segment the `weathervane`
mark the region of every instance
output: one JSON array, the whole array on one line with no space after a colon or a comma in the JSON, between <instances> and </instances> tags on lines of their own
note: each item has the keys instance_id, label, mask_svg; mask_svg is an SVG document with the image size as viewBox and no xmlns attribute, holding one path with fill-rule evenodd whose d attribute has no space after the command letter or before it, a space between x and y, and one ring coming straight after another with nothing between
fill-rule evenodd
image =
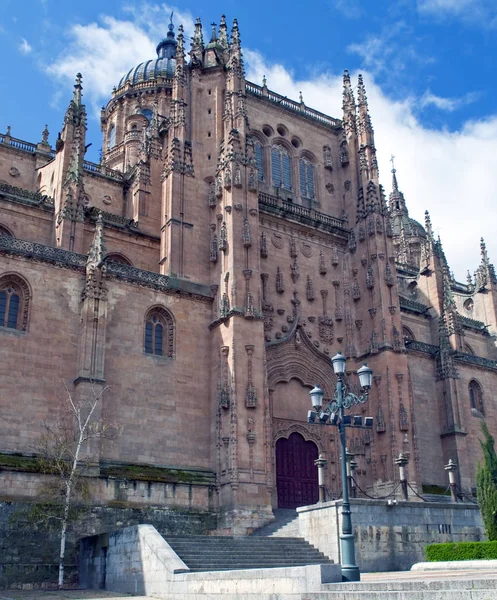
<instances>
[{"instance_id":1,"label":"weathervane","mask_svg":"<svg viewBox=\"0 0 497 600\"><path fill-rule=\"evenodd\" d=\"M394 164L394 161L395 157L392 153L390 160L390 161L392 164L392 173L395 173L396 171Z\"/></svg>"}]
</instances>

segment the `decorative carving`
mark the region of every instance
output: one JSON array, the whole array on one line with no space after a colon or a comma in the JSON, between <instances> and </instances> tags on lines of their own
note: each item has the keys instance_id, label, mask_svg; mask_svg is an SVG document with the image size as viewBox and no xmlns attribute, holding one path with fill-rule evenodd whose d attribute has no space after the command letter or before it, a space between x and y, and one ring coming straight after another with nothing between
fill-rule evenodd
<instances>
[{"instance_id":1,"label":"decorative carving","mask_svg":"<svg viewBox=\"0 0 497 600\"><path fill-rule=\"evenodd\" d=\"M271 239L272 243L276 248L281 249L283 248L284 244L284 239L282 235L276 232L272 234Z\"/></svg>"},{"instance_id":2,"label":"decorative carving","mask_svg":"<svg viewBox=\"0 0 497 600\"><path fill-rule=\"evenodd\" d=\"M386 431L386 427L384 415L382 408L379 406L377 411L376 420L376 429L377 433L383 433Z\"/></svg>"},{"instance_id":3,"label":"decorative carving","mask_svg":"<svg viewBox=\"0 0 497 600\"><path fill-rule=\"evenodd\" d=\"M243 273L245 280L245 297L244 318L254 319L256 315L256 311L252 295L250 291L250 279L252 274L252 270L246 269Z\"/></svg>"},{"instance_id":4,"label":"decorative carving","mask_svg":"<svg viewBox=\"0 0 497 600\"><path fill-rule=\"evenodd\" d=\"M385 282L388 287L392 287L395 283L393 274L389 263L387 261L385 269Z\"/></svg>"},{"instance_id":5,"label":"decorative carving","mask_svg":"<svg viewBox=\"0 0 497 600\"><path fill-rule=\"evenodd\" d=\"M294 237L292 236L291 235L290 244L290 257L295 259L297 256L296 242Z\"/></svg>"},{"instance_id":6,"label":"decorative carving","mask_svg":"<svg viewBox=\"0 0 497 600\"><path fill-rule=\"evenodd\" d=\"M402 344L400 334L398 330L395 325L393 325L392 330L392 335L393 347L394 351L399 352L402 350Z\"/></svg>"},{"instance_id":7,"label":"decorative carving","mask_svg":"<svg viewBox=\"0 0 497 600\"><path fill-rule=\"evenodd\" d=\"M234 174L234 178L233 185L238 188L242 187L242 178L240 165L237 162L235 165Z\"/></svg>"},{"instance_id":8,"label":"decorative carving","mask_svg":"<svg viewBox=\"0 0 497 600\"><path fill-rule=\"evenodd\" d=\"M333 159L330 146L326 145L323 148L323 164L325 169L332 170L333 168Z\"/></svg>"},{"instance_id":9,"label":"decorative carving","mask_svg":"<svg viewBox=\"0 0 497 600\"><path fill-rule=\"evenodd\" d=\"M209 185L209 193L208 197L209 205L210 208L215 208L216 206L216 185L215 181L212 181Z\"/></svg>"},{"instance_id":10,"label":"decorative carving","mask_svg":"<svg viewBox=\"0 0 497 600\"><path fill-rule=\"evenodd\" d=\"M359 282L357 276L355 276L353 281L352 292L352 297L354 301L356 301L360 300L361 296L361 292Z\"/></svg>"},{"instance_id":11,"label":"decorative carving","mask_svg":"<svg viewBox=\"0 0 497 600\"><path fill-rule=\"evenodd\" d=\"M339 256L337 247L334 245L332 246L331 255L331 264L336 267L339 263Z\"/></svg>"},{"instance_id":12,"label":"decorative carving","mask_svg":"<svg viewBox=\"0 0 497 600\"><path fill-rule=\"evenodd\" d=\"M299 269L297 261L297 258L294 258L293 262L290 267L291 269L291 277L294 284L296 283L300 276Z\"/></svg>"},{"instance_id":13,"label":"decorative carving","mask_svg":"<svg viewBox=\"0 0 497 600\"><path fill-rule=\"evenodd\" d=\"M281 294L284 293L285 289L284 285L283 274L279 266L277 267L276 280L276 289L277 293Z\"/></svg>"},{"instance_id":14,"label":"decorative carving","mask_svg":"<svg viewBox=\"0 0 497 600\"><path fill-rule=\"evenodd\" d=\"M268 301L267 297L268 287L268 283L269 275L266 273L261 273L262 289L262 309L264 317L264 328L265 332L270 332L273 327L273 318L274 308L272 304Z\"/></svg>"},{"instance_id":15,"label":"decorative carving","mask_svg":"<svg viewBox=\"0 0 497 600\"><path fill-rule=\"evenodd\" d=\"M268 258L267 243L266 237L264 233L265 232L261 232L260 241L260 254L261 258Z\"/></svg>"},{"instance_id":16,"label":"decorative carving","mask_svg":"<svg viewBox=\"0 0 497 600\"><path fill-rule=\"evenodd\" d=\"M244 220L243 233L243 244L245 248L248 248L252 246L252 240L249 221L250 220L246 219Z\"/></svg>"},{"instance_id":17,"label":"decorative carving","mask_svg":"<svg viewBox=\"0 0 497 600\"><path fill-rule=\"evenodd\" d=\"M409 420L407 411L403 403L401 401L399 409L399 429L402 431L408 431L409 429Z\"/></svg>"},{"instance_id":18,"label":"decorative carving","mask_svg":"<svg viewBox=\"0 0 497 600\"><path fill-rule=\"evenodd\" d=\"M212 232L211 236L210 255L210 262L215 263L217 262L218 258L218 241L217 236L215 232L216 226L215 224L211 224L210 228Z\"/></svg>"},{"instance_id":19,"label":"decorative carving","mask_svg":"<svg viewBox=\"0 0 497 600\"><path fill-rule=\"evenodd\" d=\"M350 231L348 243L349 251L353 253L354 252L356 251L356 247L357 247L355 235L354 231Z\"/></svg>"},{"instance_id":20,"label":"decorative carving","mask_svg":"<svg viewBox=\"0 0 497 600\"><path fill-rule=\"evenodd\" d=\"M228 248L228 236L226 223L224 221L221 225L219 236L219 250L223 251L224 253Z\"/></svg>"},{"instance_id":21,"label":"decorative carving","mask_svg":"<svg viewBox=\"0 0 497 600\"><path fill-rule=\"evenodd\" d=\"M366 233L363 225L362 224L359 226L358 233L358 238L360 242L364 241L366 237Z\"/></svg>"},{"instance_id":22,"label":"decorative carving","mask_svg":"<svg viewBox=\"0 0 497 600\"><path fill-rule=\"evenodd\" d=\"M301 251L304 256L308 258L310 258L312 255L312 249L311 245L304 242L301 245Z\"/></svg>"},{"instance_id":23,"label":"decorative carving","mask_svg":"<svg viewBox=\"0 0 497 600\"><path fill-rule=\"evenodd\" d=\"M383 225L382 218L379 216L377 216L376 219L376 233L381 234L383 233Z\"/></svg>"},{"instance_id":24,"label":"decorative carving","mask_svg":"<svg viewBox=\"0 0 497 600\"><path fill-rule=\"evenodd\" d=\"M315 298L314 289L312 281L310 275L308 275L307 278L306 288L307 300L312 302Z\"/></svg>"},{"instance_id":25,"label":"decorative carving","mask_svg":"<svg viewBox=\"0 0 497 600\"><path fill-rule=\"evenodd\" d=\"M319 271L321 275L326 275L327 271L325 259L324 255L322 251L320 251L319 258Z\"/></svg>"},{"instance_id":26,"label":"decorative carving","mask_svg":"<svg viewBox=\"0 0 497 600\"><path fill-rule=\"evenodd\" d=\"M375 330L374 329L371 335L371 339L370 350L371 354L375 354L378 353L379 349L378 342L378 336Z\"/></svg>"},{"instance_id":27,"label":"decorative carving","mask_svg":"<svg viewBox=\"0 0 497 600\"><path fill-rule=\"evenodd\" d=\"M252 380L252 358L254 349L254 345L246 345L245 349L247 353L247 384L246 389L245 402L246 408L256 408L257 404L257 395L255 386Z\"/></svg>"},{"instance_id":28,"label":"decorative carving","mask_svg":"<svg viewBox=\"0 0 497 600\"><path fill-rule=\"evenodd\" d=\"M218 383L218 403L221 408L226 409L230 408L230 400L229 371L228 363L229 347L227 346L221 346L221 356L220 379Z\"/></svg>"},{"instance_id":29,"label":"decorative carving","mask_svg":"<svg viewBox=\"0 0 497 600\"><path fill-rule=\"evenodd\" d=\"M366 287L369 289L373 289L375 284L374 278L374 274L373 270L371 266L369 266L367 271L366 278Z\"/></svg>"}]
</instances>

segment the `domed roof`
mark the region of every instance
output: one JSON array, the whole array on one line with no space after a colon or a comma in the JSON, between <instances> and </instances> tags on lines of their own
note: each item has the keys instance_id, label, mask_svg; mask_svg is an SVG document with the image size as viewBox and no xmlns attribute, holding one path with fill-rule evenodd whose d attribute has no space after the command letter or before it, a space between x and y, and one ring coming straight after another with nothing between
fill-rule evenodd
<instances>
[{"instance_id":1,"label":"domed roof","mask_svg":"<svg viewBox=\"0 0 497 600\"><path fill-rule=\"evenodd\" d=\"M172 78L174 75L176 66L176 62L174 58L169 58L163 57L141 63L129 71L126 75L122 77L117 87L119 88L127 83L134 84L154 80L160 77L165 78Z\"/></svg>"},{"instance_id":2,"label":"domed roof","mask_svg":"<svg viewBox=\"0 0 497 600\"><path fill-rule=\"evenodd\" d=\"M427 234L423 226L419 222L414 219L409 217L408 214L401 214L397 213L392 215L392 228L394 236L399 236L402 228L403 228L407 236L413 236L417 237L426 238Z\"/></svg>"},{"instance_id":3,"label":"domed roof","mask_svg":"<svg viewBox=\"0 0 497 600\"><path fill-rule=\"evenodd\" d=\"M166 37L158 45L156 50L158 58L141 63L132 69L125 75L121 79L117 87L119 88L128 83L133 85L144 82L151 81L161 78L166 78L171 79L174 75L176 67L176 62L175 58L176 52L176 42L174 32L174 27L171 21L168 27L169 30Z\"/></svg>"}]
</instances>

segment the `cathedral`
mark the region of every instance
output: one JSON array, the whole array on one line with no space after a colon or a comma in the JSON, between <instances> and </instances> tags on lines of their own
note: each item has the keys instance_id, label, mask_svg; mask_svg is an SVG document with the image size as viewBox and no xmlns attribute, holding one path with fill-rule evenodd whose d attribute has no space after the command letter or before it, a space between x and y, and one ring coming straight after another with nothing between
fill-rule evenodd
<instances>
[{"instance_id":1,"label":"cathedral","mask_svg":"<svg viewBox=\"0 0 497 600\"><path fill-rule=\"evenodd\" d=\"M58 420L66 387L76 402L101 394L97 418L119 425L122 432L112 440L103 439L92 448L91 501L105 505L125 501L130 506L177 506L216 512L220 530L247 532L269 521L275 508L290 508L318 502L316 459L321 454L327 461L325 484L328 499L340 496L339 442L337 428L307 422L311 388L319 384L328 400L334 397L336 381L330 358L339 351L345 355L349 389L359 394L357 371L365 361L375 372L368 400L351 414L373 417L373 429L347 428L347 445L356 462L355 478L360 494L383 495L400 480L396 457L406 455L410 489L421 495L447 489L446 463L455 461L460 489L471 494L480 457L481 418L497 435L497 406L492 393L497 384L497 276L481 240L481 266L463 283L455 280L427 213L423 225L411 218L395 170L388 200L379 180L373 128L362 75L357 83L343 73L343 114L331 117L270 90L264 78L261 85L246 80L237 20L229 29L224 16L206 37L199 19L187 50L183 28L171 25L156 54L122 75L101 112L102 156L99 164L85 160L87 116L80 73L54 145L46 128L37 144L16 138L10 128L0 138L0 466L9 464L9 478L2 481L6 494L32 501L40 475L29 468L44 423Z\"/></svg>"}]
</instances>

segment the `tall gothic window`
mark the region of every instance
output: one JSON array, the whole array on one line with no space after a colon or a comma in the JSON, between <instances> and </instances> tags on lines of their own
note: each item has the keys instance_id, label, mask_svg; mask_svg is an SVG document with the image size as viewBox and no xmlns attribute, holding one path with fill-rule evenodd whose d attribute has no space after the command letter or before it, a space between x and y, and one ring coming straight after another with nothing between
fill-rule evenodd
<instances>
[{"instance_id":1,"label":"tall gothic window","mask_svg":"<svg viewBox=\"0 0 497 600\"><path fill-rule=\"evenodd\" d=\"M300 188L301 194L303 198L309 199L313 199L315 196L314 167L312 163L305 157L302 157L299 162Z\"/></svg>"},{"instance_id":2,"label":"tall gothic window","mask_svg":"<svg viewBox=\"0 0 497 600\"><path fill-rule=\"evenodd\" d=\"M112 124L110 129L109 132L109 140L108 145L109 149L112 149L116 144L116 129L115 124Z\"/></svg>"},{"instance_id":3,"label":"tall gothic window","mask_svg":"<svg viewBox=\"0 0 497 600\"><path fill-rule=\"evenodd\" d=\"M480 385L477 381L473 380L469 384L469 393L471 408L476 410L483 415L485 414L483 400L483 395L482 390Z\"/></svg>"},{"instance_id":4,"label":"tall gothic window","mask_svg":"<svg viewBox=\"0 0 497 600\"><path fill-rule=\"evenodd\" d=\"M16 329L23 331L27 329L30 294L28 284L19 276L14 274L8 275L0 276L0 327Z\"/></svg>"},{"instance_id":5,"label":"tall gothic window","mask_svg":"<svg viewBox=\"0 0 497 600\"><path fill-rule=\"evenodd\" d=\"M263 145L259 142L255 142L255 155L256 163L258 174L258 181L264 181L264 175L263 152Z\"/></svg>"},{"instance_id":6,"label":"tall gothic window","mask_svg":"<svg viewBox=\"0 0 497 600\"><path fill-rule=\"evenodd\" d=\"M171 314L165 308L159 307L153 307L147 314L145 321L144 349L145 353L157 356L165 356L170 358L174 358L174 322Z\"/></svg>"},{"instance_id":7,"label":"tall gothic window","mask_svg":"<svg viewBox=\"0 0 497 600\"><path fill-rule=\"evenodd\" d=\"M292 190L291 173L291 160L287 149L279 144L272 147L271 153L272 169L272 174L273 184L278 187L288 190Z\"/></svg>"}]
</instances>

